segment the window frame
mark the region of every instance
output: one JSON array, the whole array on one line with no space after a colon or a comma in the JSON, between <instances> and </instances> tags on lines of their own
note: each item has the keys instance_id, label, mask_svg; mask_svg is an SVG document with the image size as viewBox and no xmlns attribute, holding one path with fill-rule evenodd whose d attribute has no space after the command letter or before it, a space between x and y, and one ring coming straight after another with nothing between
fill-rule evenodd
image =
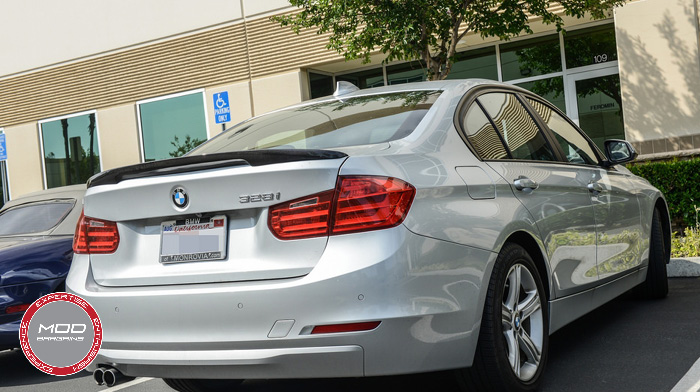
<instances>
[{"instance_id":1,"label":"window frame","mask_svg":"<svg viewBox=\"0 0 700 392\"><path fill-rule=\"evenodd\" d=\"M95 135L98 151L98 157L100 166L99 171L103 171L104 169L103 158L100 134L99 120L96 109L89 110L66 115L62 115L40 120L37 123L37 130L39 138L40 156L41 154L43 187L44 190L49 189L48 186L46 166L45 156L44 141L42 127L42 125L46 123L85 115L94 114L96 131Z\"/></svg>"},{"instance_id":2,"label":"window frame","mask_svg":"<svg viewBox=\"0 0 700 392\"><path fill-rule=\"evenodd\" d=\"M544 127L541 119L525 101L523 98L522 90L515 87L511 88L506 86L488 85L471 88L461 99L455 112L453 120L456 128L460 136L470 150L479 161L484 162L494 161L499 162L503 161L507 162L544 163L562 163L566 160L561 149L553 135L547 127ZM542 160L532 160L508 158L491 160L492 159L483 159L477 152L468 139L464 124L464 118L468 109L472 104L476 103L490 122L494 129L498 129L489 114L484 109L478 99L480 96L489 93L506 93L513 94L531 118L542 134L546 142L550 148L554 156L555 160L550 161ZM512 156L510 149L505 142L499 135L504 148L508 152L509 156ZM535 95L528 92L528 95Z\"/></svg>"},{"instance_id":3,"label":"window frame","mask_svg":"<svg viewBox=\"0 0 700 392\"><path fill-rule=\"evenodd\" d=\"M190 90L166 95L140 100L135 103L136 107L136 118L138 129L140 163L145 163L145 151L143 131L140 105L189 95L193 95L199 93L202 97L202 103L204 111L205 128L206 132L206 138L205 142L212 138L211 131L209 125L209 114L206 99L206 92L204 88L199 88L201 89Z\"/></svg>"}]
</instances>

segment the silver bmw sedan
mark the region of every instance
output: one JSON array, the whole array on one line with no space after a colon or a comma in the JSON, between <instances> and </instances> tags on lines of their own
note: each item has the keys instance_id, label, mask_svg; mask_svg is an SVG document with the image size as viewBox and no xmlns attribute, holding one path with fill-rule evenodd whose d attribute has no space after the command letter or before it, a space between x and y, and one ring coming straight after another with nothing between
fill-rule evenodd
<instances>
[{"instance_id":1,"label":"silver bmw sedan","mask_svg":"<svg viewBox=\"0 0 700 392\"><path fill-rule=\"evenodd\" d=\"M649 299L667 296L666 266L670 252L669 210L661 192L620 165L637 157L632 145L622 140L606 140L602 152L571 120L546 100L518 87L482 80L463 80L408 84L360 91L342 84L334 95L262 115L234 126L183 157L112 169L91 178L74 241L74 257L66 288L85 299L97 310L103 325L103 344L90 368L98 383L114 384L114 375L159 377L178 391L233 390L244 379L377 376L452 369L465 390L530 391L539 385L547 359L549 334L630 289Z\"/></svg>"}]
</instances>

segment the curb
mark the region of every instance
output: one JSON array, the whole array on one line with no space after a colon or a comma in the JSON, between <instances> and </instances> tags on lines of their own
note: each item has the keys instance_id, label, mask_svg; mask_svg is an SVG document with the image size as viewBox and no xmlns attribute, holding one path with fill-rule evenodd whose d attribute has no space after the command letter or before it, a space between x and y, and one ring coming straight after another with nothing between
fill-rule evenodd
<instances>
[{"instance_id":1,"label":"curb","mask_svg":"<svg viewBox=\"0 0 700 392\"><path fill-rule=\"evenodd\" d=\"M667 273L669 278L682 277L700 277L700 257L692 257L690 258L671 258L670 262L667 266Z\"/></svg>"}]
</instances>

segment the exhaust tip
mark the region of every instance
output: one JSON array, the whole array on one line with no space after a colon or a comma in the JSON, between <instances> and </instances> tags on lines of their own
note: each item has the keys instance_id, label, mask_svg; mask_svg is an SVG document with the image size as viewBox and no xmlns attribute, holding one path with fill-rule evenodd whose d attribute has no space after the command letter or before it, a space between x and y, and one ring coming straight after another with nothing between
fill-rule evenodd
<instances>
[{"instance_id":1,"label":"exhaust tip","mask_svg":"<svg viewBox=\"0 0 700 392\"><path fill-rule=\"evenodd\" d=\"M97 385L104 385L105 383L104 379L105 369L98 367L93 373L93 378Z\"/></svg>"},{"instance_id":2,"label":"exhaust tip","mask_svg":"<svg viewBox=\"0 0 700 392\"><path fill-rule=\"evenodd\" d=\"M123 374L118 370L113 368L108 368L104 370L103 379L104 383L107 387L111 387L119 383L130 380L134 380L134 377L127 376Z\"/></svg>"}]
</instances>

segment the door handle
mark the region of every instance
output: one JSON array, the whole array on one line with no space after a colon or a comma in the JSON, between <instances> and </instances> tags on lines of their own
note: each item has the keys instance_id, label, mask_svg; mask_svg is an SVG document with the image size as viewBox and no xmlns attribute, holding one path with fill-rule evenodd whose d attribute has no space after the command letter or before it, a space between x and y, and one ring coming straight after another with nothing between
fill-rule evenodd
<instances>
[{"instance_id":1,"label":"door handle","mask_svg":"<svg viewBox=\"0 0 700 392\"><path fill-rule=\"evenodd\" d=\"M526 177L521 177L517 179L516 179L513 184L514 184L515 188L520 191L530 192L538 188L538 183Z\"/></svg>"},{"instance_id":2,"label":"door handle","mask_svg":"<svg viewBox=\"0 0 700 392\"><path fill-rule=\"evenodd\" d=\"M596 182L592 182L588 184L587 187L589 191L596 194L600 193L604 191L604 189L602 185Z\"/></svg>"}]
</instances>

